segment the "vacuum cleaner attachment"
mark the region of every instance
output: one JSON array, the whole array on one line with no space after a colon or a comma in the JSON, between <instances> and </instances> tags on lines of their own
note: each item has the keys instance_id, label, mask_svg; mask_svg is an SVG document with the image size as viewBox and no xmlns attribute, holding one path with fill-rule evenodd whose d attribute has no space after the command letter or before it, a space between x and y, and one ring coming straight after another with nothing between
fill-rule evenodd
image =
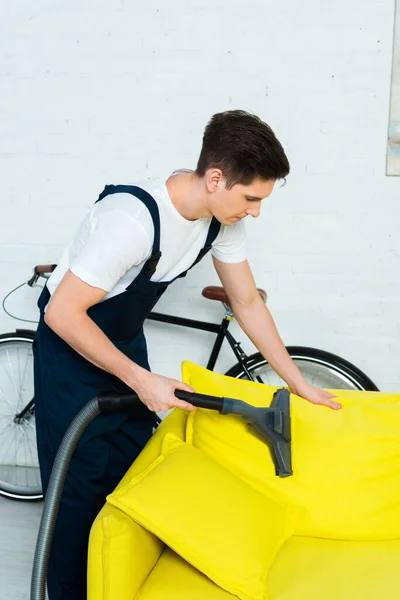
<instances>
[{"instance_id":1,"label":"vacuum cleaner attachment","mask_svg":"<svg viewBox=\"0 0 400 600\"><path fill-rule=\"evenodd\" d=\"M95 398L86 404L76 416L69 427L62 441L54 462L45 498L44 506L36 546L32 572L30 600L45 600L46 578L50 553L63 487L72 456L79 439L89 424L101 413L132 409L141 401L136 394L119 395L112 392ZM238 414L252 425L271 445L276 467L276 473L281 477L292 475L291 454L290 407L290 394L286 389L280 389L275 394L270 408L257 408L237 399L222 398L176 390L175 394L178 398L189 402L196 407L216 410L223 414Z\"/></svg>"},{"instance_id":2,"label":"vacuum cleaner attachment","mask_svg":"<svg viewBox=\"0 0 400 600\"><path fill-rule=\"evenodd\" d=\"M281 477L286 477L292 475L291 444L290 399L289 390L280 389L275 392L270 408L255 407L240 400L228 398L221 398L178 390L174 393L179 399L184 400L197 407L216 410L223 414L235 414L240 416L257 430L270 445L275 463L276 474Z\"/></svg>"}]
</instances>

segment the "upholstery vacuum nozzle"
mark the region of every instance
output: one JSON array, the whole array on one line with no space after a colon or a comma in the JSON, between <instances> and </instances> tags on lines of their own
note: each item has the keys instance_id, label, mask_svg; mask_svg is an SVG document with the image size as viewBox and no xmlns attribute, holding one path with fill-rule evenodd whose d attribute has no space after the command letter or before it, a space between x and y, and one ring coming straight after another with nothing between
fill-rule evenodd
<instances>
[{"instance_id":1,"label":"upholstery vacuum nozzle","mask_svg":"<svg viewBox=\"0 0 400 600\"><path fill-rule=\"evenodd\" d=\"M292 475L291 438L290 403L290 392L285 389L280 389L275 392L270 408L255 407L238 399L222 398L178 390L174 392L178 398L186 401L197 407L205 408L219 411L222 414L235 414L240 416L257 430L270 444L273 455L277 475L284 477Z\"/></svg>"}]
</instances>

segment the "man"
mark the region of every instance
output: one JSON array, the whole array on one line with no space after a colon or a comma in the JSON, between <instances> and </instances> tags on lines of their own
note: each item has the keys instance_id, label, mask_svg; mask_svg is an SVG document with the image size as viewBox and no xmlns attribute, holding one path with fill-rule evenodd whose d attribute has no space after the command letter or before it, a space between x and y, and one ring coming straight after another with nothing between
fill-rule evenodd
<instances>
[{"instance_id":1,"label":"man","mask_svg":"<svg viewBox=\"0 0 400 600\"><path fill-rule=\"evenodd\" d=\"M112 491L152 434L154 411L164 411L176 406L191 411L194 407L175 398L174 389L194 391L185 383L150 373L142 325L145 318L170 283L183 274L211 250L215 267L228 296L238 322L259 350L295 393L312 402L340 409L332 395L307 383L287 353L268 310L259 296L245 254L244 217L259 217L262 201L270 195L277 180L284 179L289 174L289 163L281 145L268 125L255 116L240 110L213 115L205 130L202 148L196 171L177 171L166 181L150 180L137 186L107 186L65 250L39 301L41 316L35 343L35 389L38 448L43 487L45 491L55 454L66 429L77 412L86 402L105 391L128 392L135 389L143 404L134 412L99 416L88 428L79 443L68 474L57 523L48 576L49 600L84 600L86 596L86 552L90 527L107 494Z\"/></svg>"}]
</instances>

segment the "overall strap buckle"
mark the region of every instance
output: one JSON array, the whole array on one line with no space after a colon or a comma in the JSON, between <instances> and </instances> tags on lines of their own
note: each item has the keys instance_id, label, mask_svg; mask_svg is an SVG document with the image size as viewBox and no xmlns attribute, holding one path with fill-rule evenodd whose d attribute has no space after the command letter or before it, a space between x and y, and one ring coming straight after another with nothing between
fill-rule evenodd
<instances>
[{"instance_id":1,"label":"overall strap buckle","mask_svg":"<svg viewBox=\"0 0 400 600\"><path fill-rule=\"evenodd\" d=\"M161 251L159 251L155 253L151 255L151 256L147 261L144 266L144 271L148 276L150 279L156 270L159 261L162 255Z\"/></svg>"}]
</instances>

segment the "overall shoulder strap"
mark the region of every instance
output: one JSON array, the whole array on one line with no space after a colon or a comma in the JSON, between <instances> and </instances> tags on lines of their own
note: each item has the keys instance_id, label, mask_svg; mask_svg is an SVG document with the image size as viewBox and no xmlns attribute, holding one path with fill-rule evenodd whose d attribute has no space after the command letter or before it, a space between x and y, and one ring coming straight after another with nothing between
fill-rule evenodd
<instances>
[{"instance_id":1,"label":"overall shoulder strap","mask_svg":"<svg viewBox=\"0 0 400 600\"><path fill-rule=\"evenodd\" d=\"M123 193L127 193L131 194L140 200L145 205L149 212L153 222L154 230L154 236L152 252L151 256L146 262L142 270L141 274L145 274L150 278L154 273L161 257L160 246L160 219L158 206L154 198L146 191L138 186L128 185L106 185L96 202L97 203L110 194Z\"/></svg>"},{"instance_id":2,"label":"overall shoulder strap","mask_svg":"<svg viewBox=\"0 0 400 600\"><path fill-rule=\"evenodd\" d=\"M200 251L197 257L193 263L188 270L178 276L179 277L185 277L188 271L194 267L197 263L201 261L204 256L209 252L211 248L213 243L217 237L220 231L221 224L214 216L209 227L209 228L205 244L203 248Z\"/></svg>"},{"instance_id":3,"label":"overall shoulder strap","mask_svg":"<svg viewBox=\"0 0 400 600\"><path fill-rule=\"evenodd\" d=\"M199 253L196 259L190 268L194 267L209 251L211 248L213 243L217 237L220 231L221 223L214 217L213 217L209 228L208 233L205 244L203 248Z\"/></svg>"}]
</instances>

